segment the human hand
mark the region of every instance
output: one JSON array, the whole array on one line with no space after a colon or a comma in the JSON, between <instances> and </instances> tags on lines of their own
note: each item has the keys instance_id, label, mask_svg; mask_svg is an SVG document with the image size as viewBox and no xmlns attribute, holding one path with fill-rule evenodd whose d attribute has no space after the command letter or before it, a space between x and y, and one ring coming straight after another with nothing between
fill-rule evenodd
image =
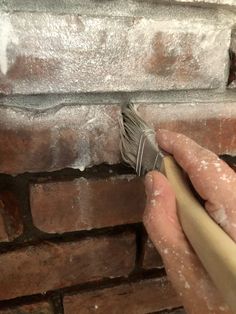
<instances>
[{"instance_id":1,"label":"human hand","mask_svg":"<svg viewBox=\"0 0 236 314\"><path fill-rule=\"evenodd\" d=\"M174 193L168 181L163 175L156 171L153 171L147 174L145 182L147 197L147 203L144 218L144 223L151 239L161 255L168 275L172 283L180 297L187 312L193 314L205 314L232 313L221 297L190 245L183 232L177 216L175 197ZM210 216L217 222L232 239L236 242L236 175L230 167L213 153L203 148L190 139L183 135L164 130L157 131L157 140L159 145L166 151L173 155L178 164L186 171L194 187L199 194L205 201L205 207Z\"/></svg>"}]
</instances>

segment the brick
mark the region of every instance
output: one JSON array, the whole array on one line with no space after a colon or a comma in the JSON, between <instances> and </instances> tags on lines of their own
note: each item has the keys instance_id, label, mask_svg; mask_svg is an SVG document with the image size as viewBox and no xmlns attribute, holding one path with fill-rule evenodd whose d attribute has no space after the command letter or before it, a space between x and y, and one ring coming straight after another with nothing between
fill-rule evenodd
<instances>
[{"instance_id":1,"label":"brick","mask_svg":"<svg viewBox=\"0 0 236 314\"><path fill-rule=\"evenodd\" d=\"M160 255L149 238L148 238L144 240L143 249L142 266L144 269L163 268L164 268L162 260Z\"/></svg>"},{"instance_id":2,"label":"brick","mask_svg":"<svg viewBox=\"0 0 236 314\"><path fill-rule=\"evenodd\" d=\"M119 107L115 105L106 106L103 105L99 106L65 106L58 108L49 109L39 113L29 110L12 108L0 107L0 172L13 173L51 171L69 167L78 168L82 170L86 167L106 162L112 164L119 162L119 128L118 119L120 112Z\"/></svg>"},{"instance_id":3,"label":"brick","mask_svg":"<svg viewBox=\"0 0 236 314\"><path fill-rule=\"evenodd\" d=\"M235 0L161 0L164 4L165 2L169 4L171 3L174 4L176 3L183 4L205 5L221 5L226 6L232 9L236 8L236 5Z\"/></svg>"},{"instance_id":4,"label":"brick","mask_svg":"<svg viewBox=\"0 0 236 314\"><path fill-rule=\"evenodd\" d=\"M36 12L34 11L43 12L68 13L74 13L82 15L104 15L104 11L107 15L112 16L116 15L123 16L128 16L136 14L139 16L152 15L156 16L166 7L161 6L160 3L175 4L193 4L194 8L189 8L185 5L184 12L186 17L186 11L191 9L192 12L195 8L195 6L204 6L204 10L206 11L208 7L222 6L226 6L233 10L236 5L234 0L160 0L157 2L151 2L147 1L140 3L129 0L109 1L107 4L100 1L96 4L96 10L93 9L95 5L93 0L87 0L86 2L83 0L71 0L67 3L65 3L60 0L47 0L35 1L15 0L0 0L0 9L7 11L21 11ZM169 6L167 11L173 10L178 11L175 6Z\"/></svg>"},{"instance_id":5,"label":"brick","mask_svg":"<svg viewBox=\"0 0 236 314\"><path fill-rule=\"evenodd\" d=\"M31 208L34 225L41 230L48 233L60 233L81 230L87 230L95 228L109 227L124 224L134 223L142 221L142 216L145 205L145 194L142 180L132 175L120 176L103 179L88 179L82 178L71 181L36 184L31 186L30 195Z\"/></svg>"},{"instance_id":6,"label":"brick","mask_svg":"<svg viewBox=\"0 0 236 314\"><path fill-rule=\"evenodd\" d=\"M0 173L15 174L25 172L32 172L53 171L65 168L71 168L82 169L103 163L115 164L121 161L119 146L119 139L120 133L118 121L120 117L120 108L116 105L67 105L40 111L29 109L0 106ZM194 101L193 103L176 103L145 104L138 106L139 113L147 122L155 128L161 127L180 132L192 138L202 145L218 154L227 154L236 155L236 102L227 102L203 103Z\"/></svg>"},{"instance_id":7,"label":"brick","mask_svg":"<svg viewBox=\"0 0 236 314\"><path fill-rule=\"evenodd\" d=\"M79 308L81 313L85 314L96 313L137 314L148 313L169 308L179 307L180 303L171 285L166 278L156 279L142 281L134 283L126 284L106 289L88 292L71 296L64 296L64 314L72 314L77 313Z\"/></svg>"},{"instance_id":8,"label":"brick","mask_svg":"<svg viewBox=\"0 0 236 314\"><path fill-rule=\"evenodd\" d=\"M20 213L20 205L18 200L16 196L13 192L5 190L0 191L0 242L7 242L11 241L15 239L22 234L23 230L23 226Z\"/></svg>"},{"instance_id":9,"label":"brick","mask_svg":"<svg viewBox=\"0 0 236 314\"><path fill-rule=\"evenodd\" d=\"M124 17L115 16L105 17L70 15L58 15L46 13L32 13L17 12L13 13L2 13L0 18L2 26L0 30L0 37L5 39L1 52L2 56L0 66L0 93L7 94L33 94L82 92L139 91L168 90L213 89L225 86L228 63L228 50L230 39L230 29L209 18L203 21L200 13L199 18L187 16L183 27L183 18L170 20L130 16Z\"/></svg>"},{"instance_id":10,"label":"brick","mask_svg":"<svg viewBox=\"0 0 236 314\"><path fill-rule=\"evenodd\" d=\"M201 145L211 150L217 154L227 154L236 155L236 103L216 103L215 105L211 104L189 103L191 104L177 104L173 106L173 104L147 105L140 106L138 110L140 114L154 129L163 128L182 133L193 139Z\"/></svg>"},{"instance_id":11,"label":"brick","mask_svg":"<svg viewBox=\"0 0 236 314\"><path fill-rule=\"evenodd\" d=\"M47 243L36 246L31 246L14 251L6 253L0 255L0 278L1 286L5 288L0 290L0 300L11 299L21 296L47 292L52 290L110 277L127 276L133 269L135 261L135 236L131 233L125 233L114 236L91 238L85 239L78 242L54 243Z\"/></svg>"},{"instance_id":12,"label":"brick","mask_svg":"<svg viewBox=\"0 0 236 314\"><path fill-rule=\"evenodd\" d=\"M54 313L53 308L51 304L47 302L39 302L37 303L24 305L13 307L11 307L0 309L0 314L52 314Z\"/></svg>"}]
</instances>

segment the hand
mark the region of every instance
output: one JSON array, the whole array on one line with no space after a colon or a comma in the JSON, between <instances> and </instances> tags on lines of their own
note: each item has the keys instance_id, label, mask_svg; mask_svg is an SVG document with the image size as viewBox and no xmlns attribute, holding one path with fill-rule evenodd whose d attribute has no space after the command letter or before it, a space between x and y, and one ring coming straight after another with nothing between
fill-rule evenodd
<instances>
[{"instance_id":1,"label":"hand","mask_svg":"<svg viewBox=\"0 0 236 314\"><path fill-rule=\"evenodd\" d=\"M219 314L217 313L226 314L232 313L221 297L190 245L184 234L177 216L176 208L175 195L167 179L160 173L155 170L147 174L145 181L147 199L147 203L144 215L144 224L151 239L161 255L166 269L167 274L180 297L187 312L193 314L206 314L210 313ZM205 201L205 208L210 215L236 243L236 174L225 162L221 160L213 153L203 148L190 139L183 135L164 130L157 131L157 143L166 151L173 155L178 164L186 171L194 187L199 194Z\"/></svg>"}]
</instances>

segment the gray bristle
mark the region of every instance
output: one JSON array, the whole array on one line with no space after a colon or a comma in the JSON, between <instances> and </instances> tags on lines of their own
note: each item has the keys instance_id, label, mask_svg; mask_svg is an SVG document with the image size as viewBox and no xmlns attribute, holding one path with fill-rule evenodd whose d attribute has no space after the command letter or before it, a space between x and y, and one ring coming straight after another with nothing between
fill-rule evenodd
<instances>
[{"instance_id":1,"label":"gray bristle","mask_svg":"<svg viewBox=\"0 0 236 314\"><path fill-rule=\"evenodd\" d=\"M136 165L138 147L140 138L144 131L151 129L137 114L133 105L129 105L124 107L122 111L122 115L123 119L120 124L121 134L121 139L120 148L122 157L125 162L135 169Z\"/></svg>"}]
</instances>

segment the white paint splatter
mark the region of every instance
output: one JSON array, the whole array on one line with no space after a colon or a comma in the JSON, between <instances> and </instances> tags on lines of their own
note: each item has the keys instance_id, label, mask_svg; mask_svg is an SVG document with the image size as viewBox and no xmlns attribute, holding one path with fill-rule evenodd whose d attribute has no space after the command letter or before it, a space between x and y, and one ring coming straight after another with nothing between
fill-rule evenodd
<instances>
[{"instance_id":1,"label":"white paint splatter","mask_svg":"<svg viewBox=\"0 0 236 314\"><path fill-rule=\"evenodd\" d=\"M163 250L164 255L165 254L168 254L169 252L169 250L167 248Z\"/></svg>"},{"instance_id":2,"label":"white paint splatter","mask_svg":"<svg viewBox=\"0 0 236 314\"><path fill-rule=\"evenodd\" d=\"M190 286L188 282L186 280L185 282L185 286L184 284L185 289L190 289Z\"/></svg>"},{"instance_id":3,"label":"white paint splatter","mask_svg":"<svg viewBox=\"0 0 236 314\"><path fill-rule=\"evenodd\" d=\"M212 213L211 215L214 220L219 224L222 226L224 226L228 225L228 218L227 216L224 208L221 208L213 212Z\"/></svg>"},{"instance_id":4,"label":"white paint splatter","mask_svg":"<svg viewBox=\"0 0 236 314\"><path fill-rule=\"evenodd\" d=\"M96 303L94 307L95 309L96 311L98 309L98 305Z\"/></svg>"},{"instance_id":5,"label":"white paint splatter","mask_svg":"<svg viewBox=\"0 0 236 314\"><path fill-rule=\"evenodd\" d=\"M204 169L205 171L208 167L208 163L209 164L207 161L203 160L201 160L199 169L198 170Z\"/></svg>"},{"instance_id":6,"label":"white paint splatter","mask_svg":"<svg viewBox=\"0 0 236 314\"><path fill-rule=\"evenodd\" d=\"M160 193L158 190L155 190L153 194L155 195L153 196L157 196L161 194Z\"/></svg>"},{"instance_id":7,"label":"white paint splatter","mask_svg":"<svg viewBox=\"0 0 236 314\"><path fill-rule=\"evenodd\" d=\"M228 311L229 310L228 306L219 306L219 310L223 312Z\"/></svg>"},{"instance_id":8,"label":"white paint splatter","mask_svg":"<svg viewBox=\"0 0 236 314\"><path fill-rule=\"evenodd\" d=\"M229 183L231 182L231 177L225 174L223 174L220 178L220 179Z\"/></svg>"},{"instance_id":9,"label":"white paint splatter","mask_svg":"<svg viewBox=\"0 0 236 314\"><path fill-rule=\"evenodd\" d=\"M2 73L2 74L6 75L6 74L8 70L8 60L7 51L9 44L13 43L14 44L18 44L18 38L14 32L14 30L10 20L9 15L4 13L0 15L0 64L0 69Z\"/></svg>"},{"instance_id":10,"label":"white paint splatter","mask_svg":"<svg viewBox=\"0 0 236 314\"><path fill-rule=\"evenodd\" d=\"M156 200L154 199L153 198L150 202L153 207L156 206Z\"/></svg>"}]
</instances>

